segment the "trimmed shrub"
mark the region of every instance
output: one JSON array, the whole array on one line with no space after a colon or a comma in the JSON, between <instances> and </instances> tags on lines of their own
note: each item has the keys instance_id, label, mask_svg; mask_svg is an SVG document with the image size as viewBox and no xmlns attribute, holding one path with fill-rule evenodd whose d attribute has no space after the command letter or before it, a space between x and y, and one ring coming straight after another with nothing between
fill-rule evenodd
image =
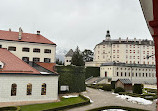
<instances>
[{"instance_id":1,"label":"trimmed shrub","mask_svg":"<svg viewBox=\"0 0 158 111\"><path fill-rule=\"evenodd\" d=\"M133 93L140 94L142 94L142 85L140 84L134 84L133 89Z\"/></svg>"},{"instance_id":2,"label":"trimmed shrub","mask_svg":"<svg viewBox=\"0 0 158 111\"><path fill-rule=\"evenodd\" d=\"M0 111L20 111L20 107L17 107L11 106L9 107L2 107L1 106Z\"/></svg>"},{"instance_id":3,"label":"trimmed shrub","mask_svg":"<svg viewBox=\"0 0 158 111\"><path fill-rule=\"evenodd\" d=\"M101 107L93 109L87 110L90 111L99 111L109 109L121 109L129 111L150 111L148 110L140 109L127 107L119 106L104 106L106 107Z\"/></svg>"},{"instance_id":4,"label":"trimmed shrub","mask_svg":"<svg viewBox=\"0 0 158 111\"><path fill-rule=\"evenodd\" d=\"M115 85L116 81L111 81L111 88L114 89L115 89Z\"/></svg>"},{"instance_id":5,"label":"trimmed shrub","mask_svg":"<svg viewBox=\"0 0 158 111\"><path fill-rule=\"evenodd\" d=\"M86 67L85 70L85 77L86 79L92 76L95 77L101 76L100 75L100 68L98 67Z\"/></svg>"},{"instance_id":6,"label":"trimmed shrub","mask_svg":"<svg viewBox=\"0 0 158 111\"><path fill-rule=\"evenodd\" d=\"M102 88L103 90L107 91L111 91L112 90L111 85L112 84L104 84Z\"/></svg>"},{"instance_id":7,"label":"trimmed shrub","mask_svg":"<svg viewBox=\"0 0 158 111\"><path fill-rule=\"evenodd\" d=\"M64 92L60 92L60 86L65 85L69 86L69 91L70 93L75 92L81 92L86 90L85 81L85 72L84 67L78 66L56 66L57 72L60 74L59 79L59 93L63 93Z\"/></svg>"},{"instance_id":8,"label":"trimmed shrub","mask_svg":"<svg viewBox=\"0 0 158 111\"><path fill-rule=\"evenodd\" d=\"M114 93L125 92L125 90L121 87L117 87L114 91Z\"/></svg>"}]
</instances>

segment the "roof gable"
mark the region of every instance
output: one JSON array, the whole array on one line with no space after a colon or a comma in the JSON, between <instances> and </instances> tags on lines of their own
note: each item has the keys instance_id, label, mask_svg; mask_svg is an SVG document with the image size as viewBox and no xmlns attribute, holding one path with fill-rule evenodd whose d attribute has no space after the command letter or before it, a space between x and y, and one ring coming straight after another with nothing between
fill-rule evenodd
<instances>
[{"instance_id":1,"label":"roof gable","mask_svg":"<svg viewBox=\"0 0 158 111\"><path fill-rule=\"evenodd\" d=\"M0 73L20 73L35 74L40 74L40 72L33 68L23 61L10 52L6 49L0 48L0 61L4 63L4 66L1 70L0 68Z\"/></svg>"},{"instance_id":2,"label":"roof gable","mask_svg":"<svg viewBox=\"0 0 158 111\"><path fill-rule=\"evenodd\" d=\"M70 51L64 56L67 57L72 57L74 53L72 49L68 50Z\"/></svg>"},{"instance_id":3,"label":"roof gable","mask_svg":"<svg viewBox=\"0 0 158 111\"><path fill-rule=\"evenodd\" d=\"M7 31L0 30L0 40L16 41L21 42L27 42L38 43L49 44L56 45L56 44L44 37L45 36L35 34L27 33L22 33L22 37L20 41L18 37L19 37L19 32Z\"/></svg>"},{"instance_id":4,"label":"roof gable","mask_svg":"<svg viewBox=\"0 0 158 111\"><path fill-rule=\"evenodd\" d=\"M132 84L132 82L128 79L119 79L116 81L119 81L123 83L124 84Z\"/></svg>"}]
</instances>

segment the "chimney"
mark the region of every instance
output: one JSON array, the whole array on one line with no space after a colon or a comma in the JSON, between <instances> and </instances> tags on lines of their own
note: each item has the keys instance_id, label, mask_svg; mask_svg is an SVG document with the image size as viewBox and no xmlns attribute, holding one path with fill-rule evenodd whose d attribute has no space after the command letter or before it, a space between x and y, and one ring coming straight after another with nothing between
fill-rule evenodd
<instances>
[{"instance_id":1,"label":"chimney","mask_svg":"<svg viewBox=\"0 0 158 111\"><path fill-rule=\"evenodd\" d=\"M152 41L150 39L149 44L152 45Z\"/></svg>"},{"instance_id":2,"label":"chimney","mask_svg":"<svg viewBox=\"0 0 158 111\"><path fill-rule=\"evenodd\" d=\"M139 44L141 44L141 39L139 39Z\"/></svg>"},{"instance_id":3,"label":"chimney","mask_svg":"<svg viewBox=\"0 0 158 111\"><path fill-rule=\"evenodd\" d=\"M11 28L9 28L10 33L11 32Z\"/></svg>"},{"instance_id":4,"label":"chimney","mask_svg":"<svg viewBox=\"0 0 158 111\"><path fill-rule=\"evenodd\" d=\"M37 35L40 35L40 31L37 31Z\"/></svg>"},{"instance_id":5,"label":"chimney","mask_svg":"<svg viewBox=\"0 0 158 111\"><path fill-rule=\"evenodd\" d=\"M121 43L121 37L119 37L119 43Z\"/></svg>"},{"instance_id":6,"label":"chimney","mask_svg":"<svg viewBox=\"0 0 158 111\"><path fill-rule=\"evenodd\" d=\"M128 41L128 36L126 39L127 43Z\"/></svg>"},{"instance_id":7,"label":"chimney","mask_svg":"<svg viewBox=\"0 0 158 111\"><path fill-rule=\"evenodd\" d=\"M19 40L23 39L22 38L22 31L23 33L21 26L19 29Z\"/></svg>"},{"instance_id":8,"label":"chimney","mask_svg":"<svg viewBox=\"0 0 158 111\"><path fill-rule=\"evenodd\" d=\"M134 38L134 42L136 42L136 38Z\"/></svg>"}]
</instances>

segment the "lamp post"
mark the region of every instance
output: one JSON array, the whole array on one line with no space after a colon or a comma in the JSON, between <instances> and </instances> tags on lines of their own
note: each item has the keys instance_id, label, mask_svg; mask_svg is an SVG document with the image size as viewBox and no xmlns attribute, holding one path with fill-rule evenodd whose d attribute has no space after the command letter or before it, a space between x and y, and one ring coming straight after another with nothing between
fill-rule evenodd
<instances>
[{"instance_id":1,"label":"lamp post","mask_svg":"<svg viewBox=\"0 0 158 111\"><path fill-rule=\"evenodd\" d=\"M144 15L148 26L151 34L153 38L155 46L155 54L156 66L156 70L157 84L157 88L158 86L158 0L140 0L140 1ZM158 100L157 103L158 105ZM157 89L158 92L158 88Z\"/></svg>"}]
</instances>

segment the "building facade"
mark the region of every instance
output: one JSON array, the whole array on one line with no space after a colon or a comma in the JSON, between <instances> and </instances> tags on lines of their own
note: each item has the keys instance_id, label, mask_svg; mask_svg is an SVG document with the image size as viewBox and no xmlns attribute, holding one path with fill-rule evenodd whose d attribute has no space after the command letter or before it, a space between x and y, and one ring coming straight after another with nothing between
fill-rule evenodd
<instances>
[{"instance_id":1,"label":"building facade","mask_svg":"<svg viewBox=\"0 0 158 111\"><path fill-rule=\"evenodd\" d=\"M0 30L0 48L5 48L7 49L15 55L21 59L25 61L29 61L40 62L54 63L55 61L56 44L47 39L40 34L40 31L37 31L37 34L23 33L22 29L20 27L19 32L14 32L10 30L11 31L4 31Z\"/></svg>"},{"instance_id":2,"label":"building facade","mask_svg":"<svg viewBox=\"0 0 158 111\"><path fill-rule=\"evenodd\" d=\"M150 56L155 54L154 43L152 40L137 40L136 38L132 40L128 39L121 39L121 38L114 40L116 39L111 39L109 30L107 32L106 39L104 40L100 43L95 46L94 51L94 58L93 62L89 62L85 64L88 66L97 66L99 67L102 63L113 62L121 62L129 64L144 64L155 65L155 57L153 56L149 58L146 57L149 56Z\"/></svg>"},{"instance_id":3,"label":"building facade","mask_svg":"<svg viewBox=\"0 0 158 111\"><path fill-rule=\"evenodd\" d=\"M117 81L119 79L128 79L132 81L132 83L136 83L151 84L155 84L156 82L156 72L155 65L139 64L131 64L121 63L111 62L109 63L105 63L101 65L100 70L100 77L104 77L109 79L109 83L111 81Z\"/></svg>"},{"instance_id":4,"label":"building facade","mask_svg":"<svg viewBox=\"0 0 158 111\"><path fill-rule=\"evenodd\" d=\"M0 102L9 102L28 101L54 101L58 100L58 79L59 75L53 71L53 63L52 65L48 67L48 64L52 64L50 63L37 63L37 64L33 62L33 67L23 61L6 49L2 48L0 48Z\"/></svg>"}]
</instances>

